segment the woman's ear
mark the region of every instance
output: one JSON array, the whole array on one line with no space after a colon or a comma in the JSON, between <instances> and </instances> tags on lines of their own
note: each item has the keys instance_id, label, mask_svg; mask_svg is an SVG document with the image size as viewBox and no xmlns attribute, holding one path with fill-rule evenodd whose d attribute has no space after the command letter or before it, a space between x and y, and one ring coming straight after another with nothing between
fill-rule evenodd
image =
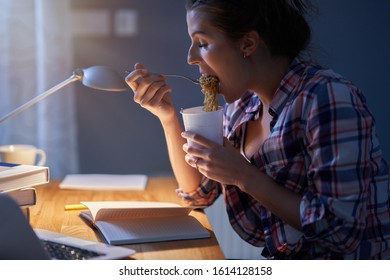
<instances>
[{"instance_id":1,"label":"woman's ear","mask_svg":"<svg viewBox=\"0 0 390 280\"><path fill-rule=\"evenodd\" d=\"M262 42L259 35L255 30L248 32L242 37L241 42L241 49L244 58L248 57L253 54Z\"/></svg>"}]
</instances>

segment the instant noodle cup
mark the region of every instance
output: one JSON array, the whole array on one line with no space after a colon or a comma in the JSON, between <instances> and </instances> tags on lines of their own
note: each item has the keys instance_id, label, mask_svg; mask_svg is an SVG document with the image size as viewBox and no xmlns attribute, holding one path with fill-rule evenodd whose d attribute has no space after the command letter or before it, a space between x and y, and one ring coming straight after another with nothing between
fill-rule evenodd
<instances>
[{"instance_id":1,"label":"instant noodle cup","mask_svg":"<svg viewBox=\"0 0 390 280\"><path fill-rule=\"evenodd\" d=\"M181 110L185 131L189 131L194 132L203 136L219 144L223 145L223 107L218 107L218 110L208 112L204 110L202 105L198 107L193 107ZM188 145L196 146L197 144L193 143L188 139Z\"/></svg>"}]
</instances>

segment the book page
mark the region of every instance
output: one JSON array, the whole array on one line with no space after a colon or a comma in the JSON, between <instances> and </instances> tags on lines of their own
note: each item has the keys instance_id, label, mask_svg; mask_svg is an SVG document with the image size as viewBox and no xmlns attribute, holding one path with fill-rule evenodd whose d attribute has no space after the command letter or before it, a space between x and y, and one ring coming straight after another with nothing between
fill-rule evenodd
<instances>
[{"instance_id":1,"label":"book page","mask_svg":"<svg viewBox=\"0 0 390 280\"><path fill-rule=\"evenodd\" d=\"M132 219L148 218L159 217L169 217L183 215L187 215L191 212L192 208L190 207L183 207L175 203L155 202L129 201L102 201L98 202L80 202L87 206L92 216L94 221L103 220L109 220Z\"/></svg>"}]
</instances>

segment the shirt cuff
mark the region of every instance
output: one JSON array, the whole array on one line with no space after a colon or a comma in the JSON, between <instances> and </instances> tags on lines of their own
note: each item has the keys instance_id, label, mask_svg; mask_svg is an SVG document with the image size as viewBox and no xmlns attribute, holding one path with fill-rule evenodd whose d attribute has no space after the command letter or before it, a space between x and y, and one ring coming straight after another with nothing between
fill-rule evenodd
<instances>
[{"instance_id":1,"label":"shirt cuff","mask_svg":"<svg viewBox=\"0 0 390 280\"><path fill-rule=\"evenodd\" d=\"M222 186L217 182L209 179L203 176L200 186L192 192L186 192L182 190L184 189L178 188L175 192L188 204L194 206L210 206L218 197L221 192Z\"/></svg>"}]
</instances>

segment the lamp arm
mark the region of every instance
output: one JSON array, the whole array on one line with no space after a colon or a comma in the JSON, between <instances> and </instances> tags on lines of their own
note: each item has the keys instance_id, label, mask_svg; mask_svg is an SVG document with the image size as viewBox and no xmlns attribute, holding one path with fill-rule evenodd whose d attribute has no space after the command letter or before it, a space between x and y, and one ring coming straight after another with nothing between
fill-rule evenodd
<instances>
[{"instance_id":1,"label":"lamp arm","mask_svg":"<svg viewBox=\"0 0 390 280\"><path fill-rule=\"evenodd\" d=\"M14 116L27 109L38 102L43 99L62 88L67 85L78 80L80 80L83 78L82 73L81 73L76 70L69 78L58 84L40 95L32 99L26 103L4 116L0 119L0 124L13 117Z\"/></svg>"}]
</instances>

